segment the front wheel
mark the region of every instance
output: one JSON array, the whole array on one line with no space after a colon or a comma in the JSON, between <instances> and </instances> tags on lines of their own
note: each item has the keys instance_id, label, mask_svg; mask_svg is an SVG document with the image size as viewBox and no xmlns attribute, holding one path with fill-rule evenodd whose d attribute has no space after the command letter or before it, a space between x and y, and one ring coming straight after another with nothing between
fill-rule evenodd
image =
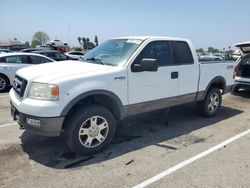
<instances>
[{"instance_id":1,"label":"front wheel","mask_svg":"<svg viewBox=\"0 0 250 188\"><path fill-rule=\"evenodd\" d=\"M212 88L207 94L204 100L198 103L198 110L200 114L206 117L210 117L215 116L218 112L221 106L222 99L222 95L220 90L217 88Z\"/></svg>"},{"instance_id":2,"label":"front wheel","mask_svg":"<svg viewBox=\"0 0 250 188\"><path fill-rule=\"evenodd\" d=\"M116 128L116 123L114 117L111 112L107 109L101 106L95 105L90 106L78 108L75 113L66 124L66 130L65 128L67 142L68 146L74 151L80 154L85 154L89 155L94 154L103 150L107 148L111 142L111 141L115 134Z\"/></svg>"},{"instance_id":3,"label":"front wheel","mask_svg":"<svg viewBox=\"0 0 250 188\"><path fill-rule=\"evenodd\" d=\"M4 92L8 89L9 83L8 79L4 76L0 75L0 92Z\"/></svg>"}]
</instances>

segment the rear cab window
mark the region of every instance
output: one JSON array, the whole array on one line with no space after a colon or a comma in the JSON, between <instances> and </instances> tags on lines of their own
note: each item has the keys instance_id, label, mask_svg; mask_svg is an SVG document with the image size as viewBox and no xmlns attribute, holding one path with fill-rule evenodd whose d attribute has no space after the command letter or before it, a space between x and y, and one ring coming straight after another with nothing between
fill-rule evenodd
<instances>
[{"instance_id":1,"label":"rear cab window","mask_svg":"<svg viewBox=\"0 0 250 188\"><path fill-rule=\"evenodd\" d=\"M193 64L194 62L193 58L192 53L189 46L187 42L183 41L171 41L172 52L173 54L173 59L175 63L180 65Z\"/></svg>"}]
</instances>

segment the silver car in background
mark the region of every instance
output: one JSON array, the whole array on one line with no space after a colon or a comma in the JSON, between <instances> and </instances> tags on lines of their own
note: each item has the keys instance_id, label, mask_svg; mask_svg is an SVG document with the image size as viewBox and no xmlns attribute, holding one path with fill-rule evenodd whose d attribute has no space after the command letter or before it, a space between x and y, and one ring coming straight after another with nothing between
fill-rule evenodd
<instances>
[{"instance_id":1,"label":"silver car in background","mask_svg":"<svg viewBox=\"0 0 250 188\"><path fill-rule=\"evenodd\" d=\"M80 58L84 56L84 53L79 51L73 51L69 52L63 53L72 59L76 60L80 60Z\"/></svg>"},{"instance_id":2,"label":"silver car in background","mask_svg":"<svg viewBox=\"0 0 250 188\"><path fill-rule=\"evenodd\" d=\"M236 64L234 72L234 76L235 84L233 90L236 92L240 90L238 89L245 88L250 88L250 41L246 42L244 42L236 44L235 46L239 48L241 52L242 56L237 60L237 64Z\"/></svg>"},{"instance_id":3,"label":"silver car in background","mask_svg":"<svg viewBox=\"0 0 250 188\"><path fill-rule=\"evenodd\" d=\"M56 61L50 58L39 54L27 53L3 53L5 54L0 54L0 92L3 92L7 90L12 84L14 80L16 71L24 67L34 65L44 63L52 62Z\"/></svg>"}]
</instances>

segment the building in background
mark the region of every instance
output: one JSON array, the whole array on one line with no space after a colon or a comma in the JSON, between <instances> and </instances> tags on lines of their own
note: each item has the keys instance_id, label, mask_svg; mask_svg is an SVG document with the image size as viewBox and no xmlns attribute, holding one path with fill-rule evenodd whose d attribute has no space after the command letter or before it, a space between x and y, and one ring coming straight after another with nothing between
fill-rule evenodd
<instances>
[{"instance_id":1,"label":"building in background","mask_svg":"<svg viewBox=\"0 0 250 188\"><path fill-rule=\"evenodd\" d=\"M25 44L19 41L15 38L14 40L8 39L10 40L4 41L0 41L0 48L3 48L15 51L21 50L21 49L25 48Z\"/></svg>"}]
</instances>

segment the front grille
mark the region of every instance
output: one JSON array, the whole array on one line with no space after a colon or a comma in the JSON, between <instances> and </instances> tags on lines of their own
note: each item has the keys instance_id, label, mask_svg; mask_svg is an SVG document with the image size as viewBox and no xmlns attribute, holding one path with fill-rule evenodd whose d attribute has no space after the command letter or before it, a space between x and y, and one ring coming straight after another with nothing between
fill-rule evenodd
<instances>
[{"instance_id":1,"label":"front grille","mask_svg":"<svg viewBox=\"0 0 250 188\"><path fill-rule=\"evenodd\" d=\"M27 84L27 80L24 79L19 76L16 75L13 83L13 88L17 97L21 99L23 97Z\"/></svg>"}]
</instances>

